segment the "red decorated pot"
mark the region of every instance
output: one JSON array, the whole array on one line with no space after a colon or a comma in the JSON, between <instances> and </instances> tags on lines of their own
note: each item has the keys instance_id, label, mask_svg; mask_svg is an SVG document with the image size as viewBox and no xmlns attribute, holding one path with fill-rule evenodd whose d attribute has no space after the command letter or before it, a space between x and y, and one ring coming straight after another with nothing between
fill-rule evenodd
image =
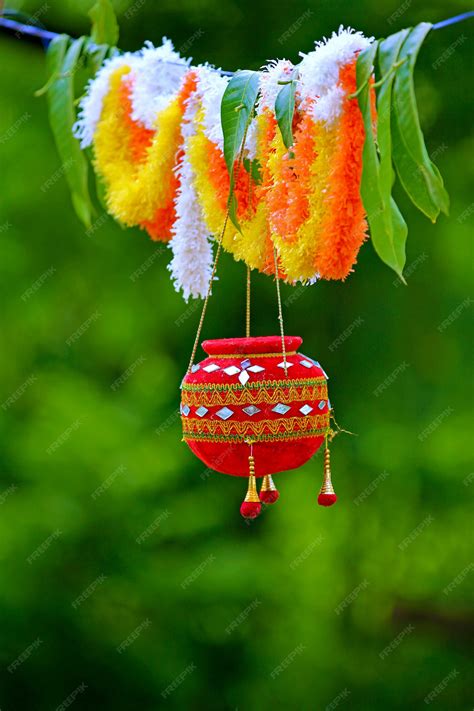
<instances>
[{"instance_id":1,"label":"red decorated pot","mask_svg":"<svg viewBox=\"0 0 474 711\"><path fill-rule=\"evenodd\" d=\"M251 441L255 462L255 473L257 477L299 467L312 457L322 443L329 427L329 403L327 393L327 376L317 361L298 352L302 339L296 336L285 336L287 372L285 373L281 336L208 340L201 345L209 357L194 365L182 382L181 414L184 439L195 454L209 467L222 473L248 477L249 445Z\"/></svg>"}]
</instances>

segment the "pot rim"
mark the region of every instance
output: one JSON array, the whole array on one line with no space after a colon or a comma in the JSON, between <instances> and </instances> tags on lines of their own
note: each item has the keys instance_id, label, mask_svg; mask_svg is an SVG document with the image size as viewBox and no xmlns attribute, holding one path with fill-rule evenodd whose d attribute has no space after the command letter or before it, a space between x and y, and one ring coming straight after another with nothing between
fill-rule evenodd
<instances>
[{"instance_id":1,"label":"pot rim","mask_svg":"<svg viewBox=\"0 0 474 711\"><path fill-rule=\"evenodd\" d=\"M225 355L234 354L238 355L249 354L269 354L282 355L282 340L281 336L259 336L261 337L237 338L229 338L205 340L201 346L208 356ZM301 337L297 336L285 336L284 340L286 352L293 352L299 348L303 342Z\"/></svg>"}]
</instances>

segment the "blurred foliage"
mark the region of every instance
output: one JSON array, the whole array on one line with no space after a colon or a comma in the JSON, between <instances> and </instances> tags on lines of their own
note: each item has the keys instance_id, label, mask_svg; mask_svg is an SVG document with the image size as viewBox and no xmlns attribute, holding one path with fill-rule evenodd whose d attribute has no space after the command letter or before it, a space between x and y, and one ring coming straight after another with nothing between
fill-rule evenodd
<instances>
[{"instance_id":1,"label":"blurred foliage","mask_svg":"<svg viewBox=\"0 0 474 711\"><path fill-rule=\"evenodd\" d=\"M472 55L472 23L433 32L419 56L416 77L421 118L430 152L434 152L451 197L451 216L433 226L400 194L397 198L409 227L407 287L403 287L365 244L355 272L344 284L323 283L307 289L283 287L287 331L304 336L304 352L318 358L329 373L331 400L341 425L359 434L336 438L332 452L333 478L340 502L328 511L315 506L323 463L320 455L302 469L276 477L281 501L249 526L237 514L245 482L205 471L180 440L179 384L186 367L199 312L174 292L165 267L171 255L137 231L122 231L97 207L96 230L88 236L72 212L64 174L48 127L46 101L32 97L47 75L41 48L1 36L2 87L0 141L3 180L0 207L0 283L2 304L0 558L3 573L0 591L1 658L0 707L3 711L41 711L58 707L77 689L73 709L315 709L336 708L393 710L418 707L441 684L433 704L440 709L466 709L472 702L468 685L467 638L473 626L470 500L474 486L470 460L472 372L469 362L472 272L473 173L470 93ZM283 54L292 59L344 22L379 37L422 20L435 21L466 9L463 3L334 2L273 4L266 0L222 3L215 0L117 3L123 50L167 35L196 58L229 67L257 67L268 58ZM245 270L225 255L205 327L205 337L238 336L244 331ZM79 34L87 31L90 2L49 3L37 18L50 29ZM253 281L252 332L266 335L277 331L274 283L258 275ZM455 51L435 70L432 64L455 42ZM16 3L27 14L39 13L38 3ZM229 624L250 606L247 618L228 633ZM136 638L121 654L116 650L136 629ZM396 371L392 383L376 397L373 392ZM136 540L155 520L155 529L140 545ZM293 23L299 25L286 42L278 40ZM150 266L139 278L129 278L148 259ZM81 604L73 603L93 583L96 587ZM161 693L183 675L175 690L164 699ZM334 341L352 325L352 333L337 347ZM133 365L133 372L120 387L115 382ZM203 571L188 586L184 581L197 570ZM286 659L284 672L271 674ZM87 322L77 340L70 339Z\"/></svg>"}]
</instances>

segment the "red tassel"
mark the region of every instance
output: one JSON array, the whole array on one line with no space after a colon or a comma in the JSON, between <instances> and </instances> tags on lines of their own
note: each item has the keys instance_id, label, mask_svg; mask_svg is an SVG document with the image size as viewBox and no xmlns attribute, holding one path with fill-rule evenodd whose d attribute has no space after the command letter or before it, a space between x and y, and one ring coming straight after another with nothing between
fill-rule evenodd
<instances>
[{"instance_id":1,"label":"red tassel","mask_svg":"<svg viewBox=\"0 0 474 711\"><path fill-rule=\"evenodd\" d=\"M275 503L278 499L280 494L275 485L271 476L272 475L265 475L263 478L261 487L259 495L260 501L266 504L271 504Z\"/></svg>"}]
</instances>

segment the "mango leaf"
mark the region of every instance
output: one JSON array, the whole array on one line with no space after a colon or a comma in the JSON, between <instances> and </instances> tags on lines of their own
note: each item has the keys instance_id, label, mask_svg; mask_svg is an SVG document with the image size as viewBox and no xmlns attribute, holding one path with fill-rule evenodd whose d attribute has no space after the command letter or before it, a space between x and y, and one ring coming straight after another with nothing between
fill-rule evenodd
<instances>
[{"instance_id":1,"label":"mango leaf","mask_svg":"<svg viewBox=\"0 0 474 711\"><path fill-rule=\"evenodd\" d=\"M418 166L404 146L403 140L401 136L397 117L395 113L392 118L393 157L398 177L405 191L415 206L430 219L435 222L440 212L440 210L432 199L424 179Z\"/></svg>"},{"instance_id":2,"label":"mango leaf","mask_svg":"<svg viewBox=\"0 0 474 711\"><path fill-rule=\"evenodd\" d=\"M89 16L92 20L91 39L96 45L104 44L112 46L117 46L119 35L119 28L113 6L110 0L98 0L89 12Z\"/></svg>"},{"instance_id":3,"label":"mango leaf","mask_svg":"<svg viewBox=\"0 0 474 711\"><path fill-rule=\"evenodd\" d=\"M256 159L251 160L247 158L243 158L243 164L245 169L250 175L254 183L258 185L262 183L262 177L261 166L260 162Z\"/></svg>"},{"instance_id":4,"label":"mango leaf","mask_svg":"<svg viewBox=\"0 0 474 711\"><path fill-rule=\"evenodd\" d=\"M47 82L39 89L35 91L34 95L37 97L41 96L47 92L53 83L59 76L61 67L71 38L65 33L54 38L48 48L48 68L54 66L54 70L50 72Z\"/></svg>"},{"instance_id":5,"label":"mango leaf","mask_svg":"<svg viewBox=\"0 0 474 711\"><path fill-rule=\"evenodd\" d=\"M370 98L370 78L374 69L374 63L379 43L376 41L360 54L357 61L357 84L360 90L358 94L359 106L364 120L365 136L363 151L363 164L361 188L361 195L369 223L372 242L377 253L384 263L391 267L403 281L402 273L405 262L405 247L407 232L407 227L391 195L391 181L388 194L386 188L387 176L383 176L385 190L383 189L379 158L376 145L373 128Z\"/></svg>"},{"instance_id":6,"label":"mango leaf","mask_svg":"<svg viewBox=\"0 0 474 711\"><path fill-rule=\"evenodd\" d=\"M90 227L92 209L88 187L88 165L85 157L80 148L79 143L72 134L72 128L75 121L74 100L74 77L84 44L84 38L74 39L63 58L61 35L52 41L48 49L47 62L50 73L59 76L49 88L47 94L50 123L56 144L71 192L73 205L78 216L86 227Z\"/></svg>"},{"instance_id":7,"label":"mango leaf","mask_svg":"<svg viewBox=\"0 0 474 711\"><path fill-rule=\"evenodd\" d=\"M381 75L386 78L381 84L377 97L377 141L380 158L380 174L381 188L384 200L388 201L391 194L393 182L392 153L391 126L392 89L394 80L394 74L393 67L397 60L401 46L410 30L406 29L390 36L379 43L378 52L378 61Z\"/></svg>"},{"instance_id":8,"label":"mango leaf","mask_svg":"<svg viewBox=\"0 0 474 711\"><path fill-rule=\"evenodd\" d=\"M87 51L88 61L91 66L91 76L95 75L103 63L108 54L110 49L109 45L105 44L89 46Z\"/></svg>"},{"instance_id":9,"label":"mango leaf","mask_svg":"<svg viewBox=\"0 0 474 711\"><path fill-rule=\"evenodd\" d=\"M292 128L295 105L295 97L296 85L295 76L298 71L296 67L292 72L292 76L288 83L284 84L277 96L275 103L275 114L284 144L289 149L293 146L294 142Z\"/></svg>"},{"instance_id":10,"label":"mango leaf","mask_svg":"<svg viewBox=\"0 0 474 711\"><path fill-rule=\"evenodd\" d=\"M240 151L246 130L251 120L259 89L259 74L253 71L246 70L238 72L231 78L223 95L221 106L221 120L224 138L224 156L229 173L232 177L234 163Z\"/></svg>"},{"instance_id":11,"label":"mango leaf","mask_svg":"<svg viewBox=\"0 0 474 711\"><path fill-rule=\"evenodd\" d=\"M427 151L419 120L413 78L413 73L416 60L421 45L432 26L430 23L420 23L413 29L405 40L400 51L399 60L407 59L398 69L396 73L394 87L394 108L398 125L397 141L401 140L401 145L397 147L397 153L407 150L416 165L416 169L423 180L434 205L447 215L449 211L449 198L438 170L434 166Z\"/></svg>"},{"instance_id":12,"label":"mango leaf","mask_svg":"<svg viewBox=\"0 0 474 711\"><path fill-rule=\"evenodd\" d=\"M235 161L240 158L248 129L253 116L259 89L259 76L257 72L246 70L235 73L231 79L223 95L221 106L221 120L224 138L224 155L230 178L230 183L228 203L229 216L236 228L241 231L237 218L237 202L234 192L234 184L235 178L234 171Z\"/></svg>"}]
</instances>

